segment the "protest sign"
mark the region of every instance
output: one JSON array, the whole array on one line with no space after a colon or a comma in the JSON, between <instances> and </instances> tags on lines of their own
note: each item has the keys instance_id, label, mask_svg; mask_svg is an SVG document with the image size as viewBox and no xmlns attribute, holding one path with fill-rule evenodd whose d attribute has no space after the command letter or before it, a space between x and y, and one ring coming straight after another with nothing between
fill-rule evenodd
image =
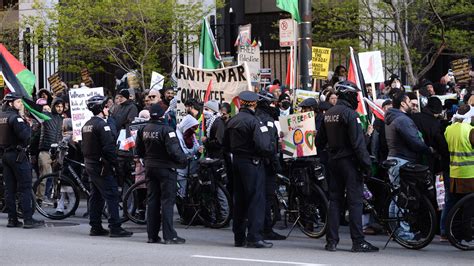
<instances>
[{"instance_id":1,"label":"protest sign","mask_svg":"<svg viewBox=\"0 0 474 266\"><path fill-rule=\"evenodd\" d=\"M50 85L51 91L55 94L62 92L65 88L62 84L61 76L60 78L59 72L54 73L54 74L47 78Z\"/></svg>"},{"instance_id":2,"label":"protest sign","mask_svg":"<svg viewBox=\"0 0 474 266\"><path fill-rule=\"evenodd\" d=\"M210 69L202 69L190 67L179 63L176 74L178 80L177 105L177 114L176 114L178 122L186 115L184 103L188 100L193 98L199 101L203 101L208 86L212 79L212 88L210 93L209 100L213 99L218 101L220 103L226 102L231 103L234 98L238 96L241 91L251 90L250 77L246 64L234 66L226 68L212 70Z\"/></svg>"},{"instance_id":3,"label":"protest sign","mask_svg":"<svg viewBox=\"0 0 474 266\"><path fill-rule=\"evenodd\" d=\"M310 156L316 155L315 138L316 134L315 125L315 116L314 112L307 112L305 113L295 114L287 116L283 116L279 117L279 122L284 136L282 144L282 148L283 158L292 158Z\"/></svg>"},{"instance_id":4,"label":"protest sign","mask_svg":"<svg viewBox=\"0 0 474 266\"><path fill-rule=\"evenodd\" d=\"M105 95L102 87L96 88L86 88L72 89L69 91L70 103L71 116L73 129L73 140L78 141L82 140L81 130L83 126L93 115L88 109L86 103L89 98L96 95Z\"/></svg>"},{"instance_id":5,"label":"protest sign","mask_svg":"<svg viewBox=\"0 0 474 266\"><path fill-rule=\"evenodd\" d=\"M363 75L365 83L380 83L385 81L384 73L384 69L382 63L381 51L373 51L371 52L358 53L360 65Z\"/></svg>"},{"instance_id":6,"label":"protest sign","mask_svg":"<svg viewBox=\"0 0 474 266\"><path fill-rule=\"evenodd\" d=\"M331 49L329 48L316 47L312 47L312 68L311 66L313 76L317 79L322 79L326 80L328 78L328 74L331 54Z\"/></svg>"},{"instance_id":7,"label":"protest sign","mask_svg":"<svg viewBox=\"0 0 474 266\"><path fill-rule=\"evenodd\" d=\"M239 35L236 44L236 46L239 45L251 44L251 24L246 24L248 25L243 25L239 26Z\"/></svg>"},{"instance_id":8,"label":"protest sign","mask_svg":"<svg viewBox=\"0 0 474 266\"><path fill-rule=\"evenodd\" d=\"M272 69L270 68L262 68L264 69L260 69L259 73L260 79L260 83L266 85L272 84L271 83L272 73Z\"/></svg>"},{"instance_id":9,"label":"protest sign","mask_svg":"<svg viewBox=\"0 0 474 266\"><path fill-rule=\"evenodd\" d=\"M295 42L294 21L293 19L283 19L279 20L279 38L280 46L283 47L287 47L294 46Z\"/></svg>"},{"instance_id":10,"label":"protest sign","mask_svg":"<svg viewBox=\"0 0 474 266\"><path fill-rule=\"evenodd\" d=\"M152 73L150 85L150 90L160 90L163 88L164 80L164 76L158 73L159 72L152 71Z\"/></svg>"},{"instance_id":11,"label":"protest sign","mask_svg":"<svg viewBox=\"0 0 474 266\"><path fill-rule=\"evenodd\" d=\"M296 100L294 102L294 108L296 109L297 106L306 99L309 98L319 99L319 92L310 91L304 90L296 90L295 93Z\"/></svg>"},{"instance_id":12,"label":"protest sign","mask_svg":"<svg viewBox=\"0 0 474 266\"><path fill-rule=\"evenodd\" d=\"M238 51L238 64L244 64L244 62L246 62L249 70L250 79L252 83L258 83L260 79L259 77L260 63L260 49L259 45L252 46L250 45L240 45Z\"/></svg>"},{"instance_id":13,"label":"protest sign","mask_svg":"<svg viewBox=\"0 0 474 266\"><path fill-rule=\"evenodd\" d=\"M470 61L467 57L462 59L458 59L451 62L451 67L457 84L467 84L471 78L469 75L469 73L472 68Z\"/></svg>"}]
</instances>

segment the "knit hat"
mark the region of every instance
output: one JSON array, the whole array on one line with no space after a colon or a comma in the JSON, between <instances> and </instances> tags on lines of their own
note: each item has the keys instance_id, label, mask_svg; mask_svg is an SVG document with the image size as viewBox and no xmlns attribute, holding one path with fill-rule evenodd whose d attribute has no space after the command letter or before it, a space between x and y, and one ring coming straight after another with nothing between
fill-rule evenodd
<instances>
[{"instance_id":1,"label":"knit hat","mask_svg":"<svg viewBox=\"0 0 474 266\"><path fill-rule=\"evenodd\" d=\"M441 100L437 97L430 97L429 99L428 97L428 102L426 108L427 108L434 114L438 114L442 113L442 104Z\"/></svg>"},{"instance_id":2,"label":"knit hat","mask_svg":"<svg viewBox=\"0 0 474 266\"><path fill-rule=\"evenodd\" d=\"M130 93L128 89L122 89L121 91L120 89L119 95L123 96L124 98L129 99L130 95Z\"/></svg>"},{"instance_id":3,"label":"knit hat","mask_svg":"<svg viewBox=\"0 0 474 266\"><path fill-rule=\"evenodd\" d=\"M215 113L219 112L219 103L215 100L210 100L205 103L204 102L204 107L206 107L213 111Z\"/></svg>"}]
</instances>

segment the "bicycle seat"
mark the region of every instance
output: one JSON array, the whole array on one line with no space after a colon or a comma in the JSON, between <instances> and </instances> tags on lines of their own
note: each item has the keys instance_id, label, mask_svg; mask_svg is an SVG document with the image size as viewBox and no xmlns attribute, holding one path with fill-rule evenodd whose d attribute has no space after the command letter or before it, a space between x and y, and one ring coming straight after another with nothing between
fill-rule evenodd
<instances>
[{"instance_id":1,"label":"bicycle seat","mask_svg":"<svg viewBox=\"0 0 474 266\"><path fill-rule=\"evenodd\" d=\"M382 167L386 169L388 169L397 165L398 163L398 161L394 159L388 159L390 160L386 160L382 162Z\"/></svg>"},{"instance_id":2,"label":"bicycle seat","mask_svg":"<svg viewBox=\"0 0 474 266\"><path fill-rule=\"evenodd\" d=\"M203 159L199 159L199 164L202 165L207 165L207 166L220 164L221 162L221 160L219 159L205 158L201 158Z\"/></svg>"}]
</instances>

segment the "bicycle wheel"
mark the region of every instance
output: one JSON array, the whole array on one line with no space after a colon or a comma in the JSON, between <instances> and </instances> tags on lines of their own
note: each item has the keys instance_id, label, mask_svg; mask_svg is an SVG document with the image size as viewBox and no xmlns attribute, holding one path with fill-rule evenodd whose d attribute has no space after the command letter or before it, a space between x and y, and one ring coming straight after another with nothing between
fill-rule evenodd
<instances>
[{"instance_id":1,"label":"bicycle wheel","mask_svg":"<svg viewBox=\"0 0 474 266\"><path fill-rule=\"evenodd\" d=\"M39 178L35 183L33 187L34 196L36 207L39 213L48 218L55 220L59 220L64 219L74 214L78 207L79 206L80 198L79 190L76 184L69 178L62 175L58 178L58 174L49 174ZM44 189L44 195L40 190ZM42 194L41 197L36 196Z\"/></svg>"},{"instance_id":2,"label":"bicycle wheel","mask_svg":"<svg viewBox=\"0 0 474 266\"><path fill-rule=\"evenodd\" d=\"M231 218L232 208L232 201L229 193L225 187L221 184L217 182L215 189L206 189L206 187L201 187L200 191L194 195L193 199L195 203L199 203L199 210L198 217L201 219L205 226L216 229L222 228L228 225Z\"/></svg>"},{"instance_id":3,"label":"bicycle wheel","mask_svg":"<svg viewBox=\"0 0 474 266\"><path fill-rule=\"evenodd\" d=\"M459 201L455 204L448 214L446 223L447 233L448 239L453 246L461 250L474 250L472 243L474 228L473 206L474 202L474 192L464 197ZM469 239L471 244L469 246Z\"/></svg>"},{"instance_id":4,"label":"bicycle wheel","mask_svg":"<svg viewBox=\"0 0 474 266\"><path fill-rule=\"evenodd\" d=\"M396 242L402 246L409 249L421 249L427 246L433 240L437 224L437 219L435 210L431 202L426 196L422 195L419 201L419 205L416 207L405 209L398 207L396 202L393 198L389 198L386 208L387 209L386 213L387 217L385 218L387 231L391 234Z\"/></svg>"},{"instance_id":5,"label":"bicycle wheel","mask_svg":"<svg viewBox=\"0 0 474 266\"><path fill-rule=\"evenodd\" d=\"M321 188L315 184L312 184L310 188L310 194L305 195L298 189L295 190L290 200L291 205L290 210L296 210L296 214L293 215L293 219L297 219L300 230L309 237L314 238L319 238L325 235L327 228L327 219L329 203L325 194Z\"/></svg>"},{"instance_id":6,"label":"bicycle wheel","mask_svg":"<svg viewBox=\"0 0 474 266\"><path fill-rule=\"evenodd\" d=\"M124 215L134 223L143 225L146 224L147 219L146 218L147 196L146 192L147 190L147 185L148 185L146 180L141 180L130 187L126 192L123 198L123 207Z\"/></svg>"},{"instance_id":7,"label":"bicycle wheel","mask_svg":"<svg viewBox=\"0 0 474 266\"><path fill-rule=\"evenodd\" d=\"M280 205L277 194L276 196L275 194L271 208L271 221L272 227L276 224L278 220L281 220L281 216Z\"/></svg>"}]
</instances>

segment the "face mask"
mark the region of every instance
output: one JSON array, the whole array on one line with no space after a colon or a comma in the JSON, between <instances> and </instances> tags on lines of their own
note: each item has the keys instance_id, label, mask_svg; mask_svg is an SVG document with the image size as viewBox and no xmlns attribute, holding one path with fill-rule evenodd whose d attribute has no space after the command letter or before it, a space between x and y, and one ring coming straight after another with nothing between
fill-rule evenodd
<instances>
[{"instance_id":1,"label":"face mask","mask_svg":"<svg viewBox=\"0 0 474 266\"><path fill-rule=\"evenodd\" d=\"M343 76L340 76L338 77L339 81L344 81L347 79Z\"/></svg>"},{"instance_id":2,"label":"face mask","mask_svg":"<svg viewBox=\"0 0 474 266\"><path fill-rule=\"evenodd\" d=\"M290 102L286 101L282 101L284 102L281 102L281 108L286 109L288 109L290 106Z\"/></svg>"}]
</instances>

